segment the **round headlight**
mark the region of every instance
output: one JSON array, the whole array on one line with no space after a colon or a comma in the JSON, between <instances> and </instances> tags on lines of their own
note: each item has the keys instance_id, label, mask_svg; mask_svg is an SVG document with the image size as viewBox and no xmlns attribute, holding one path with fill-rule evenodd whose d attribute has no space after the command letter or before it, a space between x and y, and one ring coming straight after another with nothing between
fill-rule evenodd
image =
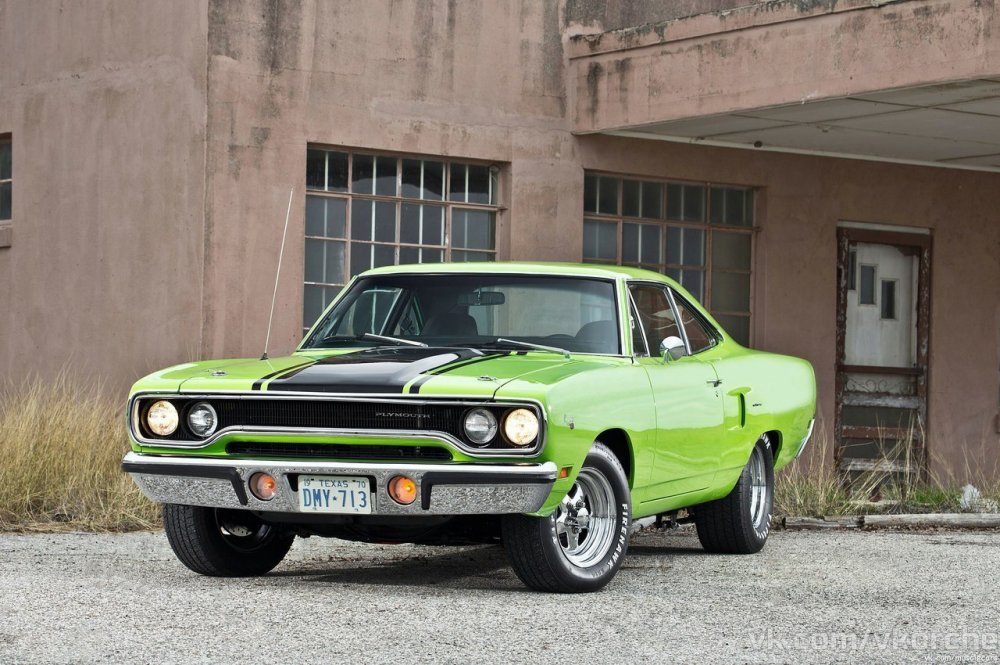
<instances>
[{"instance_id":1,"label":"round headlight","mask_svg":"<svg viewBox=\"0 0 1000 665\"><path fill-rule=\"evenodd\" d=\"M216 429L218 424L218 418L216 412L212 406L205 402L198 402L192 406L188 412L187 419L188 426L193 433L202 438L210 436Z\"/></svg>"},{"instance_id":2,"label":"round headlight","mask_svg":"<svg viewBox=\"0 0 1000 665\"><path fill-rule=\"evenodd\" d=\"M147 412L146 417L146 422L151 432L159 436L168 436L174 433L177 429L179 422L179 417L176 408L168 401L161 400L154 403Z\"/></svg>"},{"instance_id":3,"label":"round headlight","mask_svg":"<svg viewBox=\"0 0 1000 665\"><path fill-rule=\"evenodd\" d=\"M518 408L508 413L504 420L504 433L509 441L514 444L520 446L525 446L533 442L537 437L539 430L539 424L538 419L532 411L522 408Z\"/></svg>"},{"instance_id":4,"label":"round headlight","mask_svg":"<svg viewBox=\"0 0 1000 665\"><path fill-rule=\"evenodd\" d=\"M466 435L473 443L481 445L487 443L494 438L497 432L498 426L496 418L489 410L482 408L471 409L466 415L464 423L464 428Z\"/></svg>"}]
</instances>

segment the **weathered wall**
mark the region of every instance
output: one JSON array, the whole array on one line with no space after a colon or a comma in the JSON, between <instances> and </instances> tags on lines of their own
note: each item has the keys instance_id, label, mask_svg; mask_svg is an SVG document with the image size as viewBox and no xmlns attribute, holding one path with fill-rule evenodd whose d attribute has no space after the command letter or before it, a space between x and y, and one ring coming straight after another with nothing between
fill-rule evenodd
<instances>
[{"instance_id":1,"label":"weathered wall","mask_svg":"<svg viewBox=\"0 0 1000 665\"><path fill-rule=\"evenodd\" d=\"M594 131L820 99L841 97L863 92L966 79L995 76L1000 55L1000 35L994 3L977 0L899 0L874 6L870 0L789 0L785 2L744 3L742 8L657 23L648 23L610 33L576 36L568 50L571 63L570 76L576 86L575 122L578 131Z\"/></svg>"},{"instance_id":2,"label":"weathered wall","mask_svg":"<svg viewBox=\"0 0 1000 665\"><path fill-rule=\"evenodd\" d=\"M997 438L991 426L997 409L998 296L993 286L1000 280L997 252L1000 234L991 215L1000 203L997 175L775 154L763 154L605 137L572 137L567 116L584 90L566 85L560 25L581 23L580 5L566 4L561 15L553 5L529 2L473 3L425 2L210 2L210 26L207 245L203 355L256 355L263 343L283 218L290 188L296 188L272 340L272 353L287 352L299 341L302 298L304 155L308 143L509 162L507 210L501 217L500 257L517 259L580 260L584 168L762 187L764 207L756 257L755 335L760 347L808 357L816 366L821 392L820 414L828 430L832 426L836 300L836 222L848 220L928 227L935 231L930 416L933 453L961 462L947 447L984 444L995 460ZM599 89L598 109L619 93ZM630 98L641 109L645 89L638 85ZM800 11L823 14L817 2ZM612 2L607 11L625 11Z\"/></svg>"},{"instance_id":3,"label":"weathered wall","mask_svg":"<svg viewBox=\"0 0 1000 665\"><path fill-rule=\"evenodd\" d=\"M757 347L808 358L817 370L820 430L831 442L834 410L836 323L836 226L840 220L930 228L933 234L930 350L929 441L935 474L961 471L967 460L975 466L985 461L991 473L998 462L999 439L996 430L998 370L1000 359L1000 225L1000 175L839 159L755 152L601 136L581 137L579 151L583 167L658 177L717 182L760 187L763 198L754 265L754 333Z\"/></svg>"},{"instance_id":4,"label":"weathered wall","mask_svg":"<svg viewBox=\"0 0 1000 665\"><path fill-rule=\"evenodd\" d=\"M210 3L208 252L206 262L204 355L211 356L259 353L264 340L282 226L290 188L296 189L271 343L274 352L291 350L301 336L305 154L307 142L510 163L510 209L500 215L499 256L578 260L581 242L582 178L567 120L563 51L558 3L518 2L396 2L388 0L327 3L306 0L241 2L214 0ZM554 232L558 222L568 238Z\"/></svg>"},{"instance_id":5,"label":"weathered wall","mask_svg":"<svg viewBox=\"0 0 1000 665\"><path fill-rule=\"evenodd\" d=\"M0 251L0 376L16 378L34 369L50 374L67 362L122 382L152 368L188 358L257 355L262 349L288 191L295 188L271 352L289 352L299 340L302 300L305 152L308 143L494 161L508 165L498 241L500 258L580 260L583 174L585 169L762 187L763 205L755 264L754 336L761 347L804 356L815 364L821 388L820 416L832 425L836 299L835 223L847 220L928 227L934 230L930 419L932 450L958 467L983 444L988 459L996 461L997 366L1000 359L1000 240L998 175L571 134L577 111L586 130L648 116L657 121L743 105L776 105L813 84L818 96L842 93L849 85L877 89L899 84L920 69L932 77L967 75L980 63L996 60L988 3L959 0L894 3L878 9L860 9L861 1L761 3L759 8L699 16L589 41L567 35L731 7L727 0L674 3L485 1L292 0L50 3L0 2L0 131L14 138L14 244ZM767 8L767 39L735 21ZM833 21L849 30L817 52L812 46ZM592 92L579 62L605 63ZM941 22L951 22L961 39L934 41ZM888 45L862 40L861 51L844 46L875 30ZM775 53L794 65L779 71L766 65ZM616 50L638 45L626 67ZM717 38L692 36L711 29L723 31Z\"/></svg>"},{"instance_id":6,"label":"weathered wall","mask_svg":"<svg viewBox=\"0 0 1000 665\"><path fill-rule=\"evenodd\" d=\"M0 250L0 377L17 380L34 371L49 376L63 367L111 379L117 387L150 369L197 354L201 301L202 212L203 208L206 14L203 2L151 3L136 0L109 2L0 2L0 132L13 134L13 246Z\"/></svg>"},{"instance_id":7,"label":"weathered wall","mask_svg":"<svg viewBox=\"0 0 1000 665\"><path fill-rule=\"evenodd\" d=\"M609 31L633 28L637 26L660 23L696 15L730 10L750 4L751 0L671 0L667 2L660 0L565 0L565 20L568 25L582 32ZM770 0L755 0L760 3Z\"/></svg>"}]
</instances>

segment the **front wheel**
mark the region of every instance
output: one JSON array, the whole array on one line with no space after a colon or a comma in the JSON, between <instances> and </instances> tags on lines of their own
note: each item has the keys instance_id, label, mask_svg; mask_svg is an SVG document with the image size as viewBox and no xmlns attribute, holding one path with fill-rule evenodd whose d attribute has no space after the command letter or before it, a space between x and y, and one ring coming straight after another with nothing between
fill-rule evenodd
<instances>
[{"instance_id":1,"label":"front wheel","mask_svg":"<svg viewBox=\"0 0 1000 665\"><path fill-rule=\"evenodd\" d=\"M762 435L755 445L735 487L726 497L697 506L693 510L699 540L706 552L717 553L747 554L759 552L766 542L769 532L772 513L774 485L773 453L768 435Z\"/></svg>"},{"instance_id":2,"label":"front wheel","mask_svg":"<svg viewBox=\"0 0 1000 665\"><path fill-rule=\"evenodd\" d=\"M597 441L590 451L575 483L552 515L543 518L520 515L505 515L502 525L503 543L515 573L528 586L534 589L553 592L593 592L606 585L618 571L627 550L631 515L631 500L626 476L620 462L606 446Z\"/></svg>"},{"instance_id":3,"label":"front wheel","mask_svg":"<svg viewBox=\"0 0 1000 665\"><path fill-rule=\"evenodd\" d=\"M206 576L237 577L259 576L267 573L280 563L291 547L295 536L264 522L249 511L221 509L171 504L164 504L163 509L163 522L168 541L177 558L192 571Z\"/></svg>"}]
</instances>

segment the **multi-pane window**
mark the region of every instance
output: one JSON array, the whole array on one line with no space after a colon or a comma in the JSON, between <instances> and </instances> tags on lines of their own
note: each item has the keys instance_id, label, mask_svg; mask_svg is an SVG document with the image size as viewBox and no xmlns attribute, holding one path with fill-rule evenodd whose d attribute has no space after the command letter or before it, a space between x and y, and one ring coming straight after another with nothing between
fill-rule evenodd
<instances>
[{"instance_id":1,"label":"multi-pane window","mask_svg":"<svg viewBox=\"0 0 1000 665\"><path fill-rule=\"evenodd\" d=\"M7 139L0 139L0 221L10 220L12 216L12 151L11 142L8 137Z\"/></svg>"},{"instance_id":2,"label":"multi-pane window","mask_svg":"<svg viewBox=\"0 0 1000 665\"><path fill-rule=\"evenodd\" d=\"M585 177L583 259L587 262L608 263L642 267L663 273L675 279L699 299L734 338L743 343L749 343L750 324L751 260L753 224L753 189L625 178L620 176L588 173Z\"/></svg>"},{"instance_id":3,"label":"multi-pane window","mask_svg":"<svg viewBox=\"0 0 1000 665\"><path fill-rule=\"evenodd\" d=\"M351 277L365 270L386 265L451 261L490 261L496 258L497 193L498 181L496 169L492 166L418 157L375 154L337 150L308 149L306 164L305 271L303 326L308 329Z\"/></svg>"}]
</instances>

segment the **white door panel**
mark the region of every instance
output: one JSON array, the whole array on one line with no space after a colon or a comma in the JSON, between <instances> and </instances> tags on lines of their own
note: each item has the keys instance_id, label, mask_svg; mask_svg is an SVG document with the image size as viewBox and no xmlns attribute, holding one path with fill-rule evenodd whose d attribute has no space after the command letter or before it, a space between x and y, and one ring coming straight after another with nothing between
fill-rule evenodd
<instances>
[{"instance_id":1,"label":"white door panel","mask_svg":"<svg viewBox=\"0 0 1000 665\"><path fill-rule=\"evenodd\" d=\"M845 365L891 367L914 367L916 360L916 330L917 256L903 248L883 244L857 243L855 247L853 289L848 290L846 309Z\"/></svg>"}]
</instances>

